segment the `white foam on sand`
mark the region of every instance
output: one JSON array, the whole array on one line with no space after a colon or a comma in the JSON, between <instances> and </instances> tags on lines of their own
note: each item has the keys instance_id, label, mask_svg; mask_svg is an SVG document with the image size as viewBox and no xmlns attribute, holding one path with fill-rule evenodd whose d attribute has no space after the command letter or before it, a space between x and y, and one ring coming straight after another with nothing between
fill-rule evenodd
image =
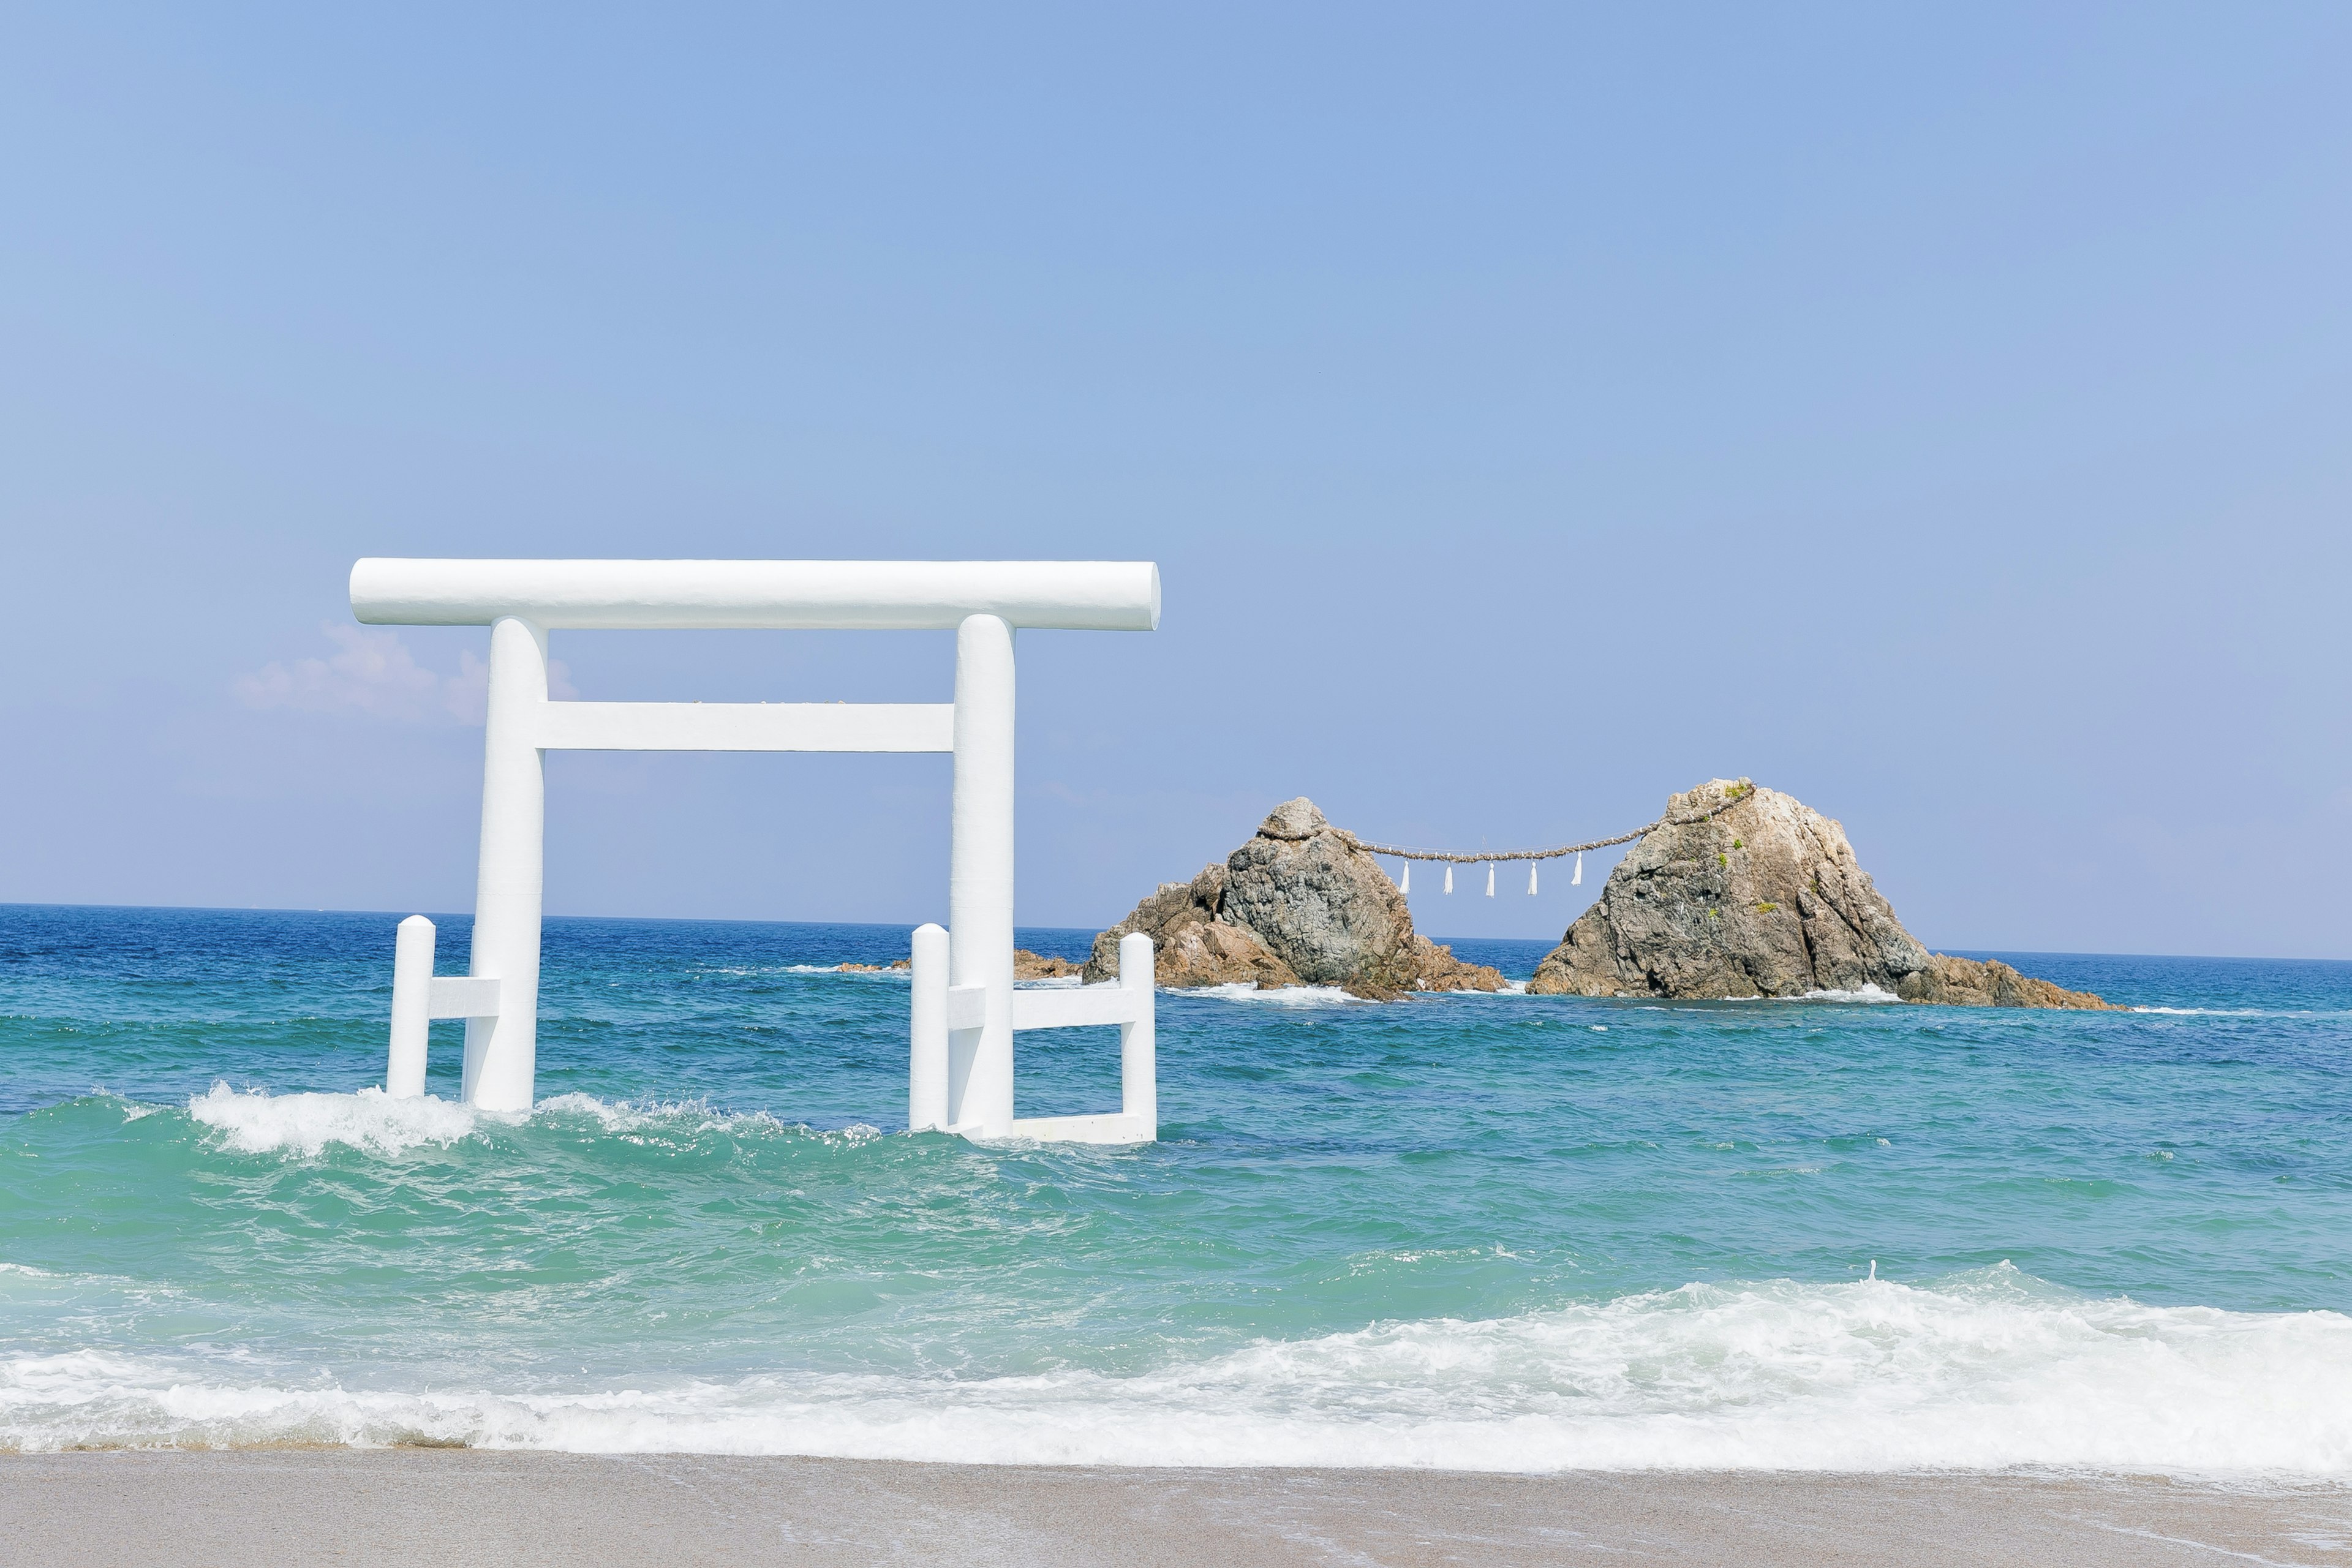
<instances>
[{"instance_id":1,"label":"white foam on sand","mask_svg":"<svg viewBox=\"0 0 2352 1568\"><path fill-rule=\"evenodd\" d=\"M446 1443L593 1452L665 1451L1055 1464L1412 1466L1485 1470L1706 1468L1876 1471L2035 1466L2208 1476L2352 1477L2352 1319L2335 1312L2249 1313L2081 1297L2041 1285L2003 1266L1926 1288L1877 1279L1837 1284L1699 1285L1493 1321L1426 1320L1243 1349L1126 1377L1076 1370L1031 1376L916 1378L753 1372L730 1379L647 1376L565 1388L348 1388L322 1380L227 1380L224 1368L85 1351L0 1361L0 1449L47 1450L73 1446Z\"/></svg>"}]
</instances>

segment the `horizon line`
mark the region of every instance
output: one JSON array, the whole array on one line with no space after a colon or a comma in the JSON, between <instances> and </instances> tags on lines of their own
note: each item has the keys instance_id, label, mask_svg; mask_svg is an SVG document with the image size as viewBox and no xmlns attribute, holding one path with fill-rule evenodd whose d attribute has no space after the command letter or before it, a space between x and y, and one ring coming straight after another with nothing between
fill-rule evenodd
<instances>
[{"instance_id":1,"label":"horizon line","mask_svg":"<svg viewBox=\"0 0 2352 1568\"><path fill-rule=\"evenodd\" d=\"M1956 956L2014 956L2124 959L2189 959L2287 963L2352 963L2352 957L2289 956L2256 953L2171 953L1952 945L1939 948L1930 944L1930 950ZM100 910L247 914L328 914L405 918L394 910L248 905L181 904L142 904L0 900L0 909ZM803 926L837 926L912 931L921 921L835 921L790 920L764 917L581 914L546 914L543 919L619 922ZM1432 942L1517 942L1558 943L1558 940L1539 937L1428 936ZM1076 932L1109 929L1030 922L1015 929ZM471 911L430 911L412 910L406 913L424 913L435 921L472 920Z\"/></svg>"}]
</instances>

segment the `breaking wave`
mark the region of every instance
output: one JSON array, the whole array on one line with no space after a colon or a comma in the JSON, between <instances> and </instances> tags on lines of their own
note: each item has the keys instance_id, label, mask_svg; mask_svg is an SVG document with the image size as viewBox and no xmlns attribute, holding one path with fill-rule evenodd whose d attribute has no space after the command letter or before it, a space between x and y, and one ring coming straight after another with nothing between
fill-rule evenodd
<instances>
[{"instance_id":1,"label":"breaking wave","mask_svg":"<svg viewBox=\"0 0 2352 1568\"><path fill-rule=\"evenodd\" d=\"M828 1133L782 1121L766 1111L731 1112L715 1109L705 1100L663 1102L606 1101L583 1093L569 1093L541 1100L529 1114L488 1112L430 1096L394 1098L374 1086L352 1093L304 1092L276 1094L258 1089L239 1091L220 1081L186 1103L194 1121L218 1133L221 1148L245 1154L278 1153L315 1158L334 1144L387 1157L424 1146L446 1147L490 1128L581 1121L605 1133L626 1134L656 1130L690 1135L709 1131L785 1134L853 1143L884 1136L878 1129L860 1124ZM126 1118L142 1118L158 1108L126 1104Z\"/></svg>"},{"instance_id":2,"label":"breaking wave","mask_svg":"<svg viewBox=\"0 0 2352 1568\"><path fill-rule=\"evenodd\" d=\"M2336 1312L2250 1313L2082 1297L2046 1286L2005 1265L1919 1287L1895 1282L1705 1284L1496 1320L1408 1321L1292 1342L1271 1341L1127 1377L1078 1369L1026 1376L926 1378L751 1371L729 1378L638 1377L531 1388L369 1388L251 1375L250 1369L88 1349L0 1363L0 1448L31 1451L81 1446L430 1443L595 1452L663 1451L1056 1464L1409 1466L1488 1470L1707 1468L1874 1471L2043 1466L2181 1474L2340 1477L2352 1473L2352 1319Z\"/></svg>"},{"instance_id":3,"label":"breaking wave","mask_svg":"<svg viewBox=\"0 0 2352 1568\"><path fill-rule=\"evenodd\" d=\"M306 1092L274 1094L263 1089L234 1090L225 1082L215 1082L206 1093L191 1097L186 1109L196 1122L222 1133L222 1146L240 1153L292 1152L316 1157L331 1144L341 1144L379 1154L396 1154L422 1145L446 1146L473 1133L485 1113L429 1096L394 1098L376 1087L352 1093Z\"/></svg>"}]
</instances>

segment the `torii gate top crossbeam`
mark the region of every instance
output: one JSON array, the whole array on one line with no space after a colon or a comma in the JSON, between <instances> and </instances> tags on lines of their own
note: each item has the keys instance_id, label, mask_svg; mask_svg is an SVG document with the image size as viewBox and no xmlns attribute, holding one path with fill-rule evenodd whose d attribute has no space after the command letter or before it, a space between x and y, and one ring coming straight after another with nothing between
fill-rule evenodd
<instances>
[{"instance_id":1,"label":"torii gate top crossbeam","mask_svg":"<svg viewBox=\"0 0 2352 1568\"><path fill-rule=\"evenodd\" d=\"M972 615L997 616L1013 627L1146 631L1157 629L1161 596L1156 563L1145 562L989 562L493 560L364 558L354 564L350 585L353 613L362 624L487 626L511 616L547 628L727 629L953 629Z\"/></svg>"}]
</instances>

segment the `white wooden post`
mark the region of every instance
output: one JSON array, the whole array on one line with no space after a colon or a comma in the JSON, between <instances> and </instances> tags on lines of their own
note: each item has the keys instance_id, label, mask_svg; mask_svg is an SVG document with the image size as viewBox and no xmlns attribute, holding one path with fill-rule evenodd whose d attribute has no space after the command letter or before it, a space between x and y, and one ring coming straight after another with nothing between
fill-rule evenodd
<instances>
[{"instance_id":1,"label":"white wooden post","mask_svg":"<svg viewBox=\"0 0 2352 1568\"><path fill-rule=\"evenodd\" d=\"M950 1037L949 1088L950 1124L992 1139L1011 1136L1013 1120L1013 990L1014 833L1014 647L1012 627L997 615L973 615L958 626L950 882L950 985L982 989L985 1007L978 1028L957 1028Z\"/></svg>"},{"instance_id":2,"label":"white wooden post","mask_svg":"<svg viewBox=\"0 0 2352 1568\"><path fill-rule=\"evenodd\" d=\"M1120 1026L1122 1115L1140 1121L1140 1141L1155 1141L1157 1136L1155 952L1151 937L1145 932L1129 932L1119 943L1118 984L1137 1002L1135 1018Z\"/></svg>"},{"instance_id":3,"label":"white wooden post","mask_svg":"<svg viewBox=\"0 0 2352 1568\"><path fill-rule=\"evenodd\" d=\"M949 1037L947 1016L950 941L949 931L935 923L926 923L913 931L911 952L910 1052L908 1131L941 1130L949 1126Z\"/></svg>"},{"instance_id":4,"label":"white wooden post","mask_svg":"<svg viewBox=\"0 0 2352 1568\"><path fill-rule=\"evenodd\" d=\"M385 1090L392 1097L415 1097L424 1094L436 935L433 921L418 914L402 920L396 931L390 1033Z\"/></svg>"},{"instance_id":5,"label":"white wooden post","mask_svg":"<svg viewBox=\"0 0 2352 1568\"><path fill-rule=\"evenodd\" d=\"M463 1073L463 1100L486 1110L530 1110L535 1089L536 995L539 978L543 876L544 770L538 727L548 700L546 632L528 620L508 615L491 625L483 807L470 975L499 981L499 1012L467 1021Z\"/></svg>"}]
</instances>

